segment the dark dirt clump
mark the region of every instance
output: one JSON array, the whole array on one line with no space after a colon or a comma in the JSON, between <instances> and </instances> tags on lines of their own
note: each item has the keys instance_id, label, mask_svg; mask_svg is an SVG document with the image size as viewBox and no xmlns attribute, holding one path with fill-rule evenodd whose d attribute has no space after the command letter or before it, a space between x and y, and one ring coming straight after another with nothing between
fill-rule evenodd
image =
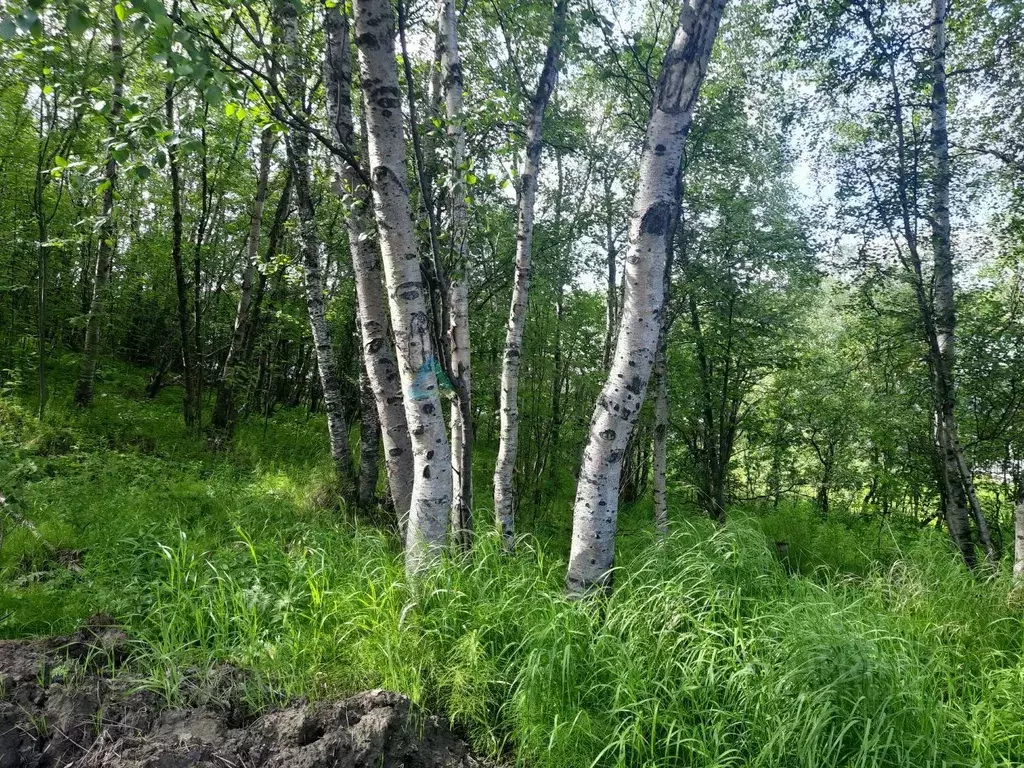
<instances>
[{"instance_id":1,"label":"dark dirt clump","mask_svg":"<svg viewBox=\"0 0 1024 768\"><path fill-rule=\"evenodd\" d=\"M468 768L482 765L440 719L416 710L405 696L385 691L368 691L341 701L294 704L242 724L235 712L209 708L165 709L161 698L150 692L133 692L126 678L108 673L127 657L128 638L109 617L96 616L72 636L25 641L0 641L0 768L364 768Z\"/></svg>"}]
</instances>

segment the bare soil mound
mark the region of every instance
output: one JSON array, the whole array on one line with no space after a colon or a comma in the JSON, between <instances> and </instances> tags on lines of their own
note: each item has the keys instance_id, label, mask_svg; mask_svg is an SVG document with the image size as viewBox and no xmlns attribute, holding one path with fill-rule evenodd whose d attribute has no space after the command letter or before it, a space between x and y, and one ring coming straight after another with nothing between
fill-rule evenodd
<instances>
[{"instance_id":1,"label":"bare soil mound","mask_svg":"<svg viewBox=\"0 0 1024 768\"><path fill-rule=\"evenodd\" d=\"M129 682L104 672L126 657L128 637L107 617L95 617L73 636L26 641L0 641L0 768L347 768L469 768L485 764L471 756L467 746L450 731L443 721L415 709L404 695L379 690L365 692L344 700L308 704L300 702L244 723L234 712L203 708L168 710L156 694L132 691Z\"/></svg>"}]
</instances>

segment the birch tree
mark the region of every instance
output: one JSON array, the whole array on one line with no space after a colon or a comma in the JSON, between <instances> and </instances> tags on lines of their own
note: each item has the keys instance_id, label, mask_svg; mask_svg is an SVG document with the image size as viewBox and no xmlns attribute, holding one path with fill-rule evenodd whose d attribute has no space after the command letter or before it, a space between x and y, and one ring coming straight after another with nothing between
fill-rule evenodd
<instances>
[{"instance_id":1,"label":"birch tree","mask_svg":"<svg viewBox=\"0 0 1024 768\"><path fill-rule=\"evenodd\" d=\"M942 455L941 470L947 492L947 513L952 531L954 522L962 528L964 513L962 500L965 494L985 555L990 562L998 557L974 488L973 476L959 441L955 410L956 388L954 377L956 321L949 205L951 176L947 124L948 98L946 80L946 20L949 0L932 0L931 37L931 93L930 104L931 120L930 143L934 165L931 218L933 262L934 359L933 363L936 386L938 441Z\"/></svg>"},{"instance_id":2,"label":"birch tree","mask_svg":"<svg viewBox=\"0 0 1024 768\"><path fill-rule=\"evenodd\" d=\"M451 151L448 198L450 207L449 239L451 254L448 285L449 320L448 339L450 362L456 396L451 412L453 492L451 522L454 539L465 549L469 549L473 525L472 458L473 438L470 393L470 367L468 226L467 192L465 178L466 141L463 122L463 75L458 43L455 0L439 0L439 37L442 42L441 72L444 89L447 122L446 129Z\"/></svg>"},{"instance_id":3,"label":"birch tree","mask_svg":"<svg viewBox=\"0 0 1024 768\"><path fill-rule=\"evenodd\" d=\"M625 270L625 285L618 338L608 377L596 404L583 457L573 514L573 527L567 583L569 593L578 594L610 585L617 520L619 484L623 455L645 395L662 327L666 259L680 193L678 180L683 148L725 5L725 0L685 0L658 79L640 161L640 170L631 219Z\"/></svg>"},{"instance_id":4,"label":"birch tree","mask_svg":"<svg viewBox=\"0 0 1024 768\"><path fill-rule=\"evenodd\" d=\"M839 159L844 165L841 199L847 212L861 217L868 211L871 225L883 228L916 304L930 377L933 443L943 515L952 540L966 563L972 567L976 560L972 520L987 558L994 559L996 552L977 498L971 470L959 440L956 411L954 262L949 219L950 172L947 124L946 31L947 2L934 0L923 8L915 5L879 6L857 0L839 11L850 16L837 18L831 12L797 21L797 26L808 28L814 62L824 70L825 87L839 86L844 97L876 99L880 108L858 121L860 104L847 104L847 120L860 122L863 133L857 143L839 143ZM871 51L870 57L851 60L844 35L860 36ZM919 230L924 217L931 232L932 260L928 265ZM919 96L922 80L929 93L927 117ZM927 218L921 213L928 201L931 207ZM930 174L920 172L930 159ZM929 131L921 130L928 120Z\"/></svg>"},{"instance_id":5,"label":"birch tree","mask_svg":"<svg viewBox=\"0 0 1024 768\"><path fill-rule=\"evenodd\" d=\"M378 244L372 216L370 194L359 169L349 162L339 162L337 183L339 192L347 204L346 230L353 267L365 372L376 409L382 437L386 470L391 496L403 536L409 511L413 482L413 457L400 374L390 334L390 326L382 282L382 270ZM352 58L349 20L338 6L326 9L325 22L327 45L324 67L329 125L332 139L356 156L352 100Z\"/></svg>"},{"instance_id":6,"label":"birch tree","mask_svg":"<svg viewBox=\"0 0 1024 768\"><path fill-rule=\"evenodd\" d=\"M410 203L403 118L395 52L395 21L389 0L354 0L355 26L361 73L361 87L366 106L369 171L375 214L378 225L393 330L413 454L413 484L406 541L406 569L416 575L437 558L445 542L452 500L451 453L444 422L436 372L440 365L434 355Z\"/></svg>"},{"instance_id":7,"label":"birch tree","mask_svg":"<svg viewBox=\"0 0 1024 768\"><path fill-rule=\"evenodd\" d=\"M542 143L542 128L545 111L556 83L559 60L564 40L567 8L567 0L556 0L548 45L537 88L530 101L526 130L526 146L519 175L518 206L516 233L516 258L511 302L506 330L500 388L500 426L498 454L493 478L495 519L505 549L514 547L514 509L513 480L518 448L519 427L518 394L523 335L532 270L532 249L535 205L539 183Z\"/></svg>"},{"instance_id":8,"label":"birch tree","mask_svg":"<svg viewBox=\"0 0 1024 768\"><path fill-rule=\"evenodd\" d=\"M293 182L300 228L300 247L304 276L307 309L327 419L331 452L342 500L350 500L354 490L347 424L344 413L336 360L326 316L320 258L321 243L317 230L311 185L311 172L309 162L310 136L305 130L299 128L288 131L285 144ZM298 103L298 110L304 110L306 88L300 67L298 25L295 7L287 1L279 5L284 47L286 51L285 92Z\"/></svg>"},{"instance_id":9,"label":"birch tree","mask_svg":"<svg viewBox=\"0 0 1024 768\"><path fill-rule=\"evenodd\" d=\"M92 282L92 292L85 334L84 355L75 390L75 404L84 407L91 404L102 328L106 318L110 276L116 244L116 229L114 219L114 207L118 168L118 163L113 154L113 144L118 131L123 104L125 73L122 24L116 8L116 2L110 5L110 58L112 69L112 86L109 112L110 128L102 188L102 221L95 270Z\"/></svg>"}]
</instances>

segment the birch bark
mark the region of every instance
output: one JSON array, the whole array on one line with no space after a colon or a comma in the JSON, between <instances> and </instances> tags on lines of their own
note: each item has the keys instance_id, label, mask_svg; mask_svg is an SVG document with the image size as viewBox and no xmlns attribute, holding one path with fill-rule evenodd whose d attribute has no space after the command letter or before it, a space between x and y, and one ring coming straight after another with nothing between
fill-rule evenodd
<instances>
[{"instance_id":1,"label":"birch bark","mask_svg":"<svg viewBox=\"0 0 1024 768\"><path fill-rule=\"evenodd\" d=\"M295 129L286 135L286 150L291 171L300 225L301 257L303 265L307 308L327 418L330 446L340 493L343 500L352 502L354 489L347 425L344 413L336 360L326 317L320 258L320 239L317 231L311 185L311 172L309 162L310 136L305 130ZM298 62L299 41L295 6L286 0L280 6L284 42L289 58L285 76L286 92L301 103L304 99L305 86Z\"/></svg>"},{"instance_id":2,"label":"birch bark","mask_svg":"<svg viewBox=\"0 0 1024 768\"><path fill-rule=\"evenodd\" d=\"M350 253L352 258L365 371L376 407L384 450L386 471L392 500L404 539L413 483L413 458L400 374L390 335L390 326L382 282L382 267L372 217L370 195L357 170L343 162L338 169L340 192L349 203L346 225ZM349 20L338 6L326 10L327 47L324 67L329 125L333 140L351 151L356 148L352 104L352 58Z\"/></svg>"},{"instance_id":3,"label":"birch bark","mask_svg":"<svg viewBox=\"0 0 1024 768\"><path fill-rule=\"evenodd\" d=\"M618 338L608 378L595 407L577 489L567 587L572 595L610 586L617 524L618 492L623 455L645 395L661 330L668 240L679 198L679 174L683 147L691 123L692 113L708 64L726 0L685 0L658 79L640 162L639 182L634 202L625 271L625 287Z\"/></svg>"},{"instance_id":4,"label":"birch bark","mask_svg":"<svg viewBox=\"0 0 1024 768\"><path fill-rule=\"evenodd\" d=\"M525 155L519 177L520 183L517 224L517 252L512 297L506 332L500 389L500 424L499 447L493 481L496 523L505 549L510 550L514 547L514 511L513 478L517 455L519 426L518 391L523 336L532 270L532 245L535 204L539 182L543 117L556 83L558 65L564 39L567 0L557 0L546 54L537 89L531 101L526 133Z\"/></svg>"},{"instance_id":5,"label":"birch bark","mask_svg":"<svg viewBox=\"0 0 1024 768\"><path fill-rule=\"evenodd\" d=\"M360 509L365 512L373 509L377 505L376 491L378 479L378 465L380 446L380 431L375 398L365 366L360 366L360 447L357 496Z\"/></svg>"},{"instance_id":6,"label":"birch bark","mask_svg":"<svg viewBox=\"0 0 1024 768\"><path fill-rule=\"evenodd\" d=\"M463 122L463 80L457 33L457 20L454 0L439 0L439 36L443 44L440 69L444 87L447 124L446 130L451 149L451 162L449 184L451 262L448 287L450 318L448 333L453 387L457 393L451 412L453 492L451 522L454 540L464 549L469 549L472 541L473 520L472 463L472 430L470 392L470 347L468 281L468 211L466 201L467 191L464 179L466 144Z\"/></svg>"},{"instance_id":7,"label":"birch bark","mask_svg":"<svg viewBox=\"0 0 1024 768\"><path fill-rule=\"evenodd\" d=\"M361 88L365 97L369 164L375 214L381 237L381 248L391 316L413 454L413 484L406 541L406 569L412 575L420 573L438 557L445 542L452 497L451 456L441 406L435 369L440 363L434 358L409 196L403 117L395 54L395 22L390 0L354 0L356 41L361 68Z\"/></svg>"},{"instance_id":8,"label":"birch bark","mask_svg":"<svg viewBox=\"0 0 1024 768\"><path fill-rule=\"evenodd\" d=\"M946 21L949 0L932 0L932 73L930 107L931 115L930 141L935 171L932 193L932 241L934 272L933 299L937 354L936 371L946 473L949 477L948 484L959 483L963 485L963 494L953 493L947 501L953 503L964 494L979 534L979 540L988 560L993 563L998 556L974 487L973 476L959 441L955 410L956 391L955 378L955 329L956 325L954 275L949 208L951 176L947 122L948 102L945 65L947 40Z\"/></svg>"},{"instance_id":9,"label":"birch bark","mask_svg":"<svg viewBox=\"0 0 1024 768\"><path fill-rule=\"evenodd\" d=\"M99 243L84 343L84 357L76 385L75 404L81 407L89 406L93 398L94 381L102 326L105 320L109 289L109 281L116 241L116 230L113 218L118 165L108 147L102 201L103 220L99 236ZM112 3L110 9L111 30L110 51L112 70L112 87L110 113L110 139L114 138L118 130L122 111L125 71L123 48L122 24Z\"/></svg>"}]
</instances>

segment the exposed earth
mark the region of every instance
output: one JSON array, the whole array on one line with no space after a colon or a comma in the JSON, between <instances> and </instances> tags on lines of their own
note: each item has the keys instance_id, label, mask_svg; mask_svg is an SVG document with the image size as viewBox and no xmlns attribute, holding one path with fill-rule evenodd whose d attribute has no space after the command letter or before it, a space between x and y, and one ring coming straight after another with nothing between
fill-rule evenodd
<instances>
[{"instance_id":1,"label":"exposed earth","mask_svg":"<svg viewBox=\"0 0 1024 768\"><path fill-rule=\"evenodd\" d=\"M167 709L160 697L150 691L137 692L126 678L109 674L127 655L128 637L109 617L95 616L73 636L0 642L0 768L286 768L467 768L483 765L440 719L417 710L405 696L381 690L368 691L340 701L300 702L255 718L246 718L230 707Z\"/></svg>"}]
</instances>

